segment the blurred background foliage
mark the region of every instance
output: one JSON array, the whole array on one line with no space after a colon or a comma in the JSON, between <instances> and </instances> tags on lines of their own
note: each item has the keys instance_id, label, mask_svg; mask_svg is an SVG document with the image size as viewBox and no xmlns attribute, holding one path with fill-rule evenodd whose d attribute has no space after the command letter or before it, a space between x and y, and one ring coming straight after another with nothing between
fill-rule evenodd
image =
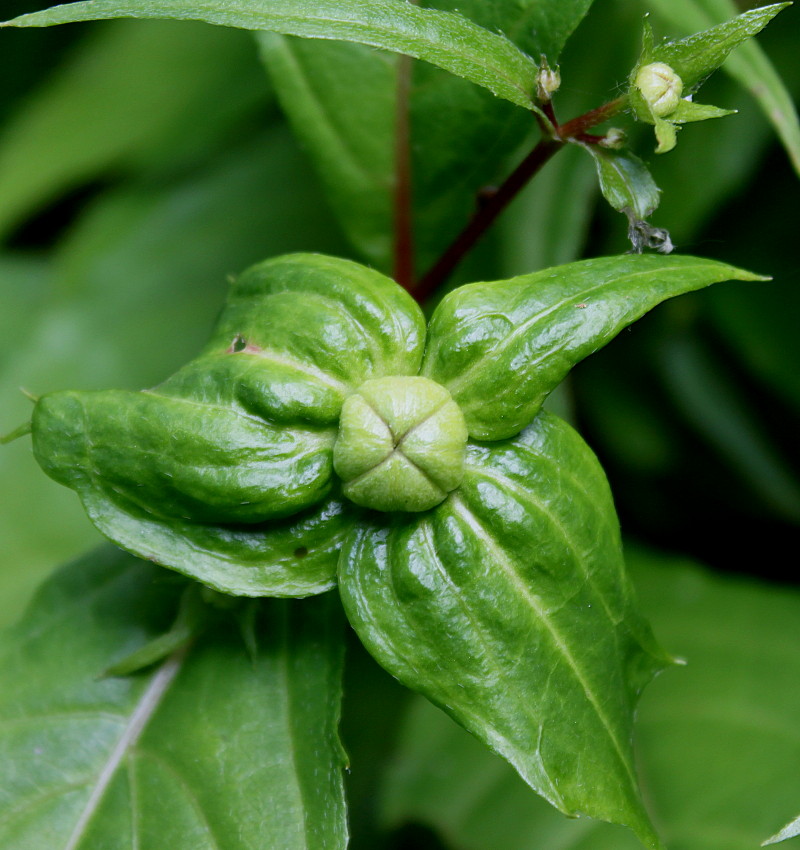
<instances>
[{"instance_id":1,"label":"blurred background foliage","mask_svg":"<svg viewBox=\"0 0 800 850\"><path fill-rule=\"evenodd\" d=\"M395 72L387 57L352 46L256 41L247 33L193 24L120 21L0 34L0 434L28 417L30 404L17 386L37 395L58 388L140 387L155 384L192 355L204 340L224 297L226 279L261 258L295 250L325 251L389 267L391 242L385 237L393 162L382 142L392 105L381 100ZM800 595L797 572L800 519L800 262L797 258L798 177L753 99L729 76L719 73L705 87L702 101L740 110L735 117L688 127L673 154L655 158L651 133L630 126L635 149L649 162L664 196L652 222L670 230L679 251L711 257L775 276L771 284L727 283L664 306L577 368L556 399L600 456L612 483L640 594L663 642L690 665L662 676L642 706L640 742L645 788L672 850L736 850L753 847L800 811ZM426 847L459 850L627 850L634 840L618 829L565 820L538 802L505 767L424 701L406 695L352 643L343 731L354 762L350 782L354 847ZM429 67L416 67L411 132L420 272L470 215L476 188L500 178L529 142L525 114ZM626 251L625 221L598 198L592 163L572 148L558 156L520 196L456 274L456 280L496 279L575 259ZM15 621L35 587L54 567L100 541L72 493L43 477L23 439L0 451L0 624ZM598 0L561 57L563 84L554 104L566 119L615 95L638 54L642 14L659 3ZM292 115L295 135L277 105L296 97L279 62L290 53L307 68L350 149L355 176ZM759 39L795 98L800 94L800 5L787 10ZM376 71L354 98L358 50ZM319 178L320 149L342 167L339 176ZM5 0L4 17L36 9L40 2ZM656 15L659 33L678 33Z\"/></svg>"}]
</instances>

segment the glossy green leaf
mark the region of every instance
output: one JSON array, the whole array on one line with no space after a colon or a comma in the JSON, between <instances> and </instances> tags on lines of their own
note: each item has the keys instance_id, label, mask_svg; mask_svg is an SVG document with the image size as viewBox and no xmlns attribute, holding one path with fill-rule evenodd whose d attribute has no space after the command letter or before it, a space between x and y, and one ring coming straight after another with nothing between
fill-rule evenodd
<instances>
[{"instance_id":1,"label":"glossy green leaf","mask_svg":"<svg viewBox=\"0 0 800 850\"><path fill-rule=\"evenodd\" d=\"M756 41L748 41L740 46L727 60L722 67L753 95L759 104L766 117L776 129L793 163L795 169L800 175L800 123L793 99L772 63ZM660 16L683 31L699 31L734 16L738 10L733 0L646 0L646 5Z\"/></svg>"},{"instance_id":2,"label":"glossy green leaf","mask_svg":"<svg viewBox=\"0 0 800 850\"><path fill-rule=\"evenodd\" d=\"M351 241L364 257L384 270L392 268L394 199L396 188L396 126L399 115L408 115L411 137L410 148L416 247L419 271L439 253L470 215L479 189L499 179L499 162L513 153L531 129L530 117L489 93L423 62L410 66L393 56L354 45L298 39L263 32L258 38L275 89L297 135L308 150L326 186L331 202ZM591 5L590 0L496 0L489 5L483 0L435 0L421 5L457 13L494 32L502 32L533 58L545 54L555 63L567 39ZM399 104L398 85L402 77L409 88Z\"/></svg>"},{"instance_id":3,"label":"glossy green leaf","mask_svg":"<svg viewBox=\"0 0 800 850\"><path fill-rule=\"evenodd\" d=\"M776 834L762 843L762 846L776 844L794 837L800 836L800 816L787 825Z\"/></svg>"},{"instance_id":4,"label":"glossy green leaf","mask_svg":"<svg viewBox=\"0 0 800 850\"><path fill-rule=\"evenodd\" d=\"M526 108L533 107L537 65L507 39L475 25L460 15L419 8L402 0L374 0L367 5L357 0L272 0L268 6L253 0L220 0L214 3L199 3L193 0L92 0L61 5L41 12L21 16L0 26L47 26L71 22L125 17L166 19L199 20L218 25L307 37L351 41L420 58L487 88L496 95Z\"/></svg>"},{"instance_id":5,"label":"glossy green leaf","mask_svg":"<svg viewBox=\"0 0 800 850\"><path fill-rule=\"evenodd\" d=\"M760 280L759 276L716 262L691 257L642 255L601 258L579 262L499 282L470 284L452 292L442 301L432 317L422 374L444 384L463 409L471 436L477 439L501 439L517 433L533 419L547 395L556 387L575 364L610 341L619 332L663 300L728 279Z\"/></svg>"},{"instance_id":6,"label":"glossy green leaf","mask_svg":"<svg viewBox=\"0 0 800 850\"><path fill-rule=\"evenodd\" d=\"M135 554L184 572L224 592L249 595L303 596L330 588L334 580L336 554L345 522L342 503L327 499L332 487L332 449L344 396L371 377L417 373L424 336L422 312L407 294L388 279L352 262L316 255L289 255L252 267L233 284L215 332L201 355L155 389L144 391L63 391L44 395L35 407L33 422L34 455L48 475L78 492L92 521L107 537Z\"/></svg>"},{"instance_id":7,"label":"glossy green leaf","mask_svg":"<svg viewBox=\"0 0 800 850\"><path fill-rule=\"evenodd\" d=\"M149 387L190 359L207 340L227 287L226 274L267 256L311 247L333 253L341 248L331 218L286 127L259 131L206 161L203 168L171 179L147 180L105 191L77 220L54 251L36 262L12 257L0 267L0 319L8 345L0 357L0 379L5 388L0 413L0 434L31 418L32 404L16 389L22 385L38 396L62 388ZM73 494L40 473L26 440L21 440L0 451L0 538L4 541L0 582L0 625L16 619L25 600L48 571L66 557L73 557L101 539Z\"/></svg>"},{"instance_id":8,"label":"glossy green leaf","mask_svg":"<svg viewBox=\"0 0 800 850\"><path fill-rule=\"evenodd\" d=\"M244 35L204 26L154 22L142 25L114 21L90 36L37 92L26 99L0 135L0 238L42 205L89 180L95 180L146 165L176 163L181 169L263 107L269 96L267 85L258 80L257 69ZM182 129L192 126L191 139Z\"/></svg>"},{"instance_id":9,"label":"glossy green leaf","mask_svg":"<svg viewBox=\"0 0 800 850\"><path fill-rule=\"evenodd\" d=\"M684 560L632 550L626 553L637 590L659 634L688 662L686 666L665 672L646 692L637 715L637 749L648 799L667 846L676 850L751 850L797 810L798 788L797 765L800 753L796 722L800 705L800 652L795 637L800 608L800 594L786 587L773 587L709 573ZM431 825L448 845L459 850L637 850L639 843L625 831L607 824L566 820L535 799L511 769L421 698L413 707L402 730L399 749L389 771L383 797L384 823L395 827L407 821Z\"/></svg>"},{"instance_id":10,"label":"glossy green leaf","mask_svg":"<svg viewBox=\"0 0 800 850\"><path fill-rule=\"evenodd\" d=\"M595 144L581 145L593 158L596 168L602 194L613 208L620 212L630 211L637 219L645 219L658 207L660 191L656 185L645 163L633 153L627 150L618 151L600 147Z\"/></svg>"},{"instance_id":11,"label":"glossy green leaf","mask_svg":"<svg viewBox=\"0 0 800 850\"><path fill-rule=\"evenodd\" d=\"M330 595L302 602L265 602L257 623L258 653L252 659L229 620L149 673L127 678L98 678L111 663L157 634L174 614L175 591L157 580L156 568L116 551L105 549L70 566L48 582L21 623L0 638L0 754L5 778L0 792L0 842L5 850L26 850L57 846L72 850L137 847L141 850L243 850L257 846L292 850L344 850L347 834L342 779L343 757L337 734L342 656L338 604Z\"/></svg>"},{"instance_id":12,"label":"glossy green leaf","mask_svg":"<svg viewBox=\"0 0 800 850\"><path fill-rule=\"evenodd\" d=\"M528 784L560 810L572 815L584 814L631 826L649 847L660 847L640 800L631 751L633 710L641 689L667 661L636 609L624 569L617 523L608 487L599 464L577 434L554 415L542 413L530 428L514 440L468 447L466 478L456 493L432 512L393 520L374 515L363 518L345 544L340 563L340 589L349 620L375 658L403 683L425 695L513 765Z\"/></svg>"}]
</instances>

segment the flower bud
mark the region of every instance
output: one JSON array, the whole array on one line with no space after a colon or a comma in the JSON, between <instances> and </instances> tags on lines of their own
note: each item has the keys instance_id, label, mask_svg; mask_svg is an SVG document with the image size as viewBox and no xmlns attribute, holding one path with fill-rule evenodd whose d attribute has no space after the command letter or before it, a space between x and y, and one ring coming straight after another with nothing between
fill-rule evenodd
<instances>
[{"instance_id":1,"label":"flower bud","mask_svg":"<svg viewBox=\"0 0 800 850\"><path fill-rule=\"evenodd\" d=\"M667 64L660 62L654 62L641 67L636 76L634 84L639 90L647 103L654 117L658 118L667 116L673 112L679 103L683 89L683 82L679 75Z\"/></svg>"},{"instance_id":2,"label":"flower bud","mask_svg":"<svg viewBox=\"0 0 800 850\"><path fill-rule=\"evenodd\" d=\"M550 101L553 94L560 88L561 82L561 77L559 68L550 68L544 55L541 61L541 65L536 77L537 98L539 101L545 103Z\"/></svg>"},{"instance_id":3,"label":"flower bud","mask_svg":"<svg viewBox=\"0 0 800 850\"><path fill-rule=\"evenodd\" d=\"M382 511L425 511L438 504L459 485L463 476L467 431L462 412L444 387L425 377L390 377L368 380L343 403L338 436L333 449L334 469L344 482L343 493L356 504Z\"/></svg>"}]
</instances>

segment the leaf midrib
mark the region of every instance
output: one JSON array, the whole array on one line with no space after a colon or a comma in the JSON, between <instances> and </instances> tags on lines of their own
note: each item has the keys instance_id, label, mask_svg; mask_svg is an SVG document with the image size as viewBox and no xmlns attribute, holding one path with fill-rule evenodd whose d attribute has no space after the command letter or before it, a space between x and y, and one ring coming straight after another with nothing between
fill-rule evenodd
<instances>
[{"instance_id":1,"label":"leaf midrib","mask_svg":"<svg viewBox=\"0 0 800 850\"><path fill-rule=\"evenodd\" d=\"M665 276L670 274L700 271L705 268L707 264L683 265L671 268L662 268L656 267L628 273L612 281L606 280L590 288L570 293L563 298L517 325L513 331L493 348L469 366L452 380L445 384L453 397L457 394L475 371L481 369L487 360L496 363L510 346L533 325L565 307L576 298L585 298L609 286L618 287L640 277L657 273Z\"/></svg>"},{"instance_id":2,"label":"leaf midrib","mask_svg":"<svg viewBox=\"0 0 800 850\"><path fill-rule=\"evenodd\" d=\"M454 496L451 503L454 508L459 511L476 534L495 556L497 562L534 611L551 636L554 643L583 690L612 743L613 748L635 794L637 783L625 751L612 725L593 692L584 674L563 638L551 621L546 610L535 596L521 580L513 566L505 554L497 545L480 520L459 497Z\"/></svg>"},{"instance_id":3,"label":"leaf midrib","mask_svg":"<svg viewBox=\"0 0 800 850\"><path fill-rule=\"evenodd\" d=\"M63 850L77 850L89 824L102 803L106 792L124 758L135 745L180 671L189 648L183 647L168 658L157 670L137 702L121 735L102 767L90 796L72 831Z\"/></svg>"}]
</instances>

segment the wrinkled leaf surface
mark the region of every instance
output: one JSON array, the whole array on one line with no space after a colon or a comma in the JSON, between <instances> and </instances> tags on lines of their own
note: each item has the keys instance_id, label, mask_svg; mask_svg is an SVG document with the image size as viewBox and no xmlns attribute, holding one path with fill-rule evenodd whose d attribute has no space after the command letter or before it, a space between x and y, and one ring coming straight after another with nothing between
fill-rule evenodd
<instances>
[{"instance_id":1,"label":"wrinkled leaf surface","mask_svg":"<svg viewBox=\"0 0 800 850\"><path fill-rule=\"evenodd\" d=\"M651 848L660 846L640 800L631 751L633 710L641 689L667 661L638 612L624 570L617 523L607 483L597 461L577 434L557 417L543 412L529 429L514 440L468 447L466 476L459 490L432 512L393 520L369 515L354 530L344 547L340 563L340 590L350 622L374 657L403 683L425 695L511 763L530 786L565 813L590 815L631 826Z\"/></svg>"}]
</instances>

